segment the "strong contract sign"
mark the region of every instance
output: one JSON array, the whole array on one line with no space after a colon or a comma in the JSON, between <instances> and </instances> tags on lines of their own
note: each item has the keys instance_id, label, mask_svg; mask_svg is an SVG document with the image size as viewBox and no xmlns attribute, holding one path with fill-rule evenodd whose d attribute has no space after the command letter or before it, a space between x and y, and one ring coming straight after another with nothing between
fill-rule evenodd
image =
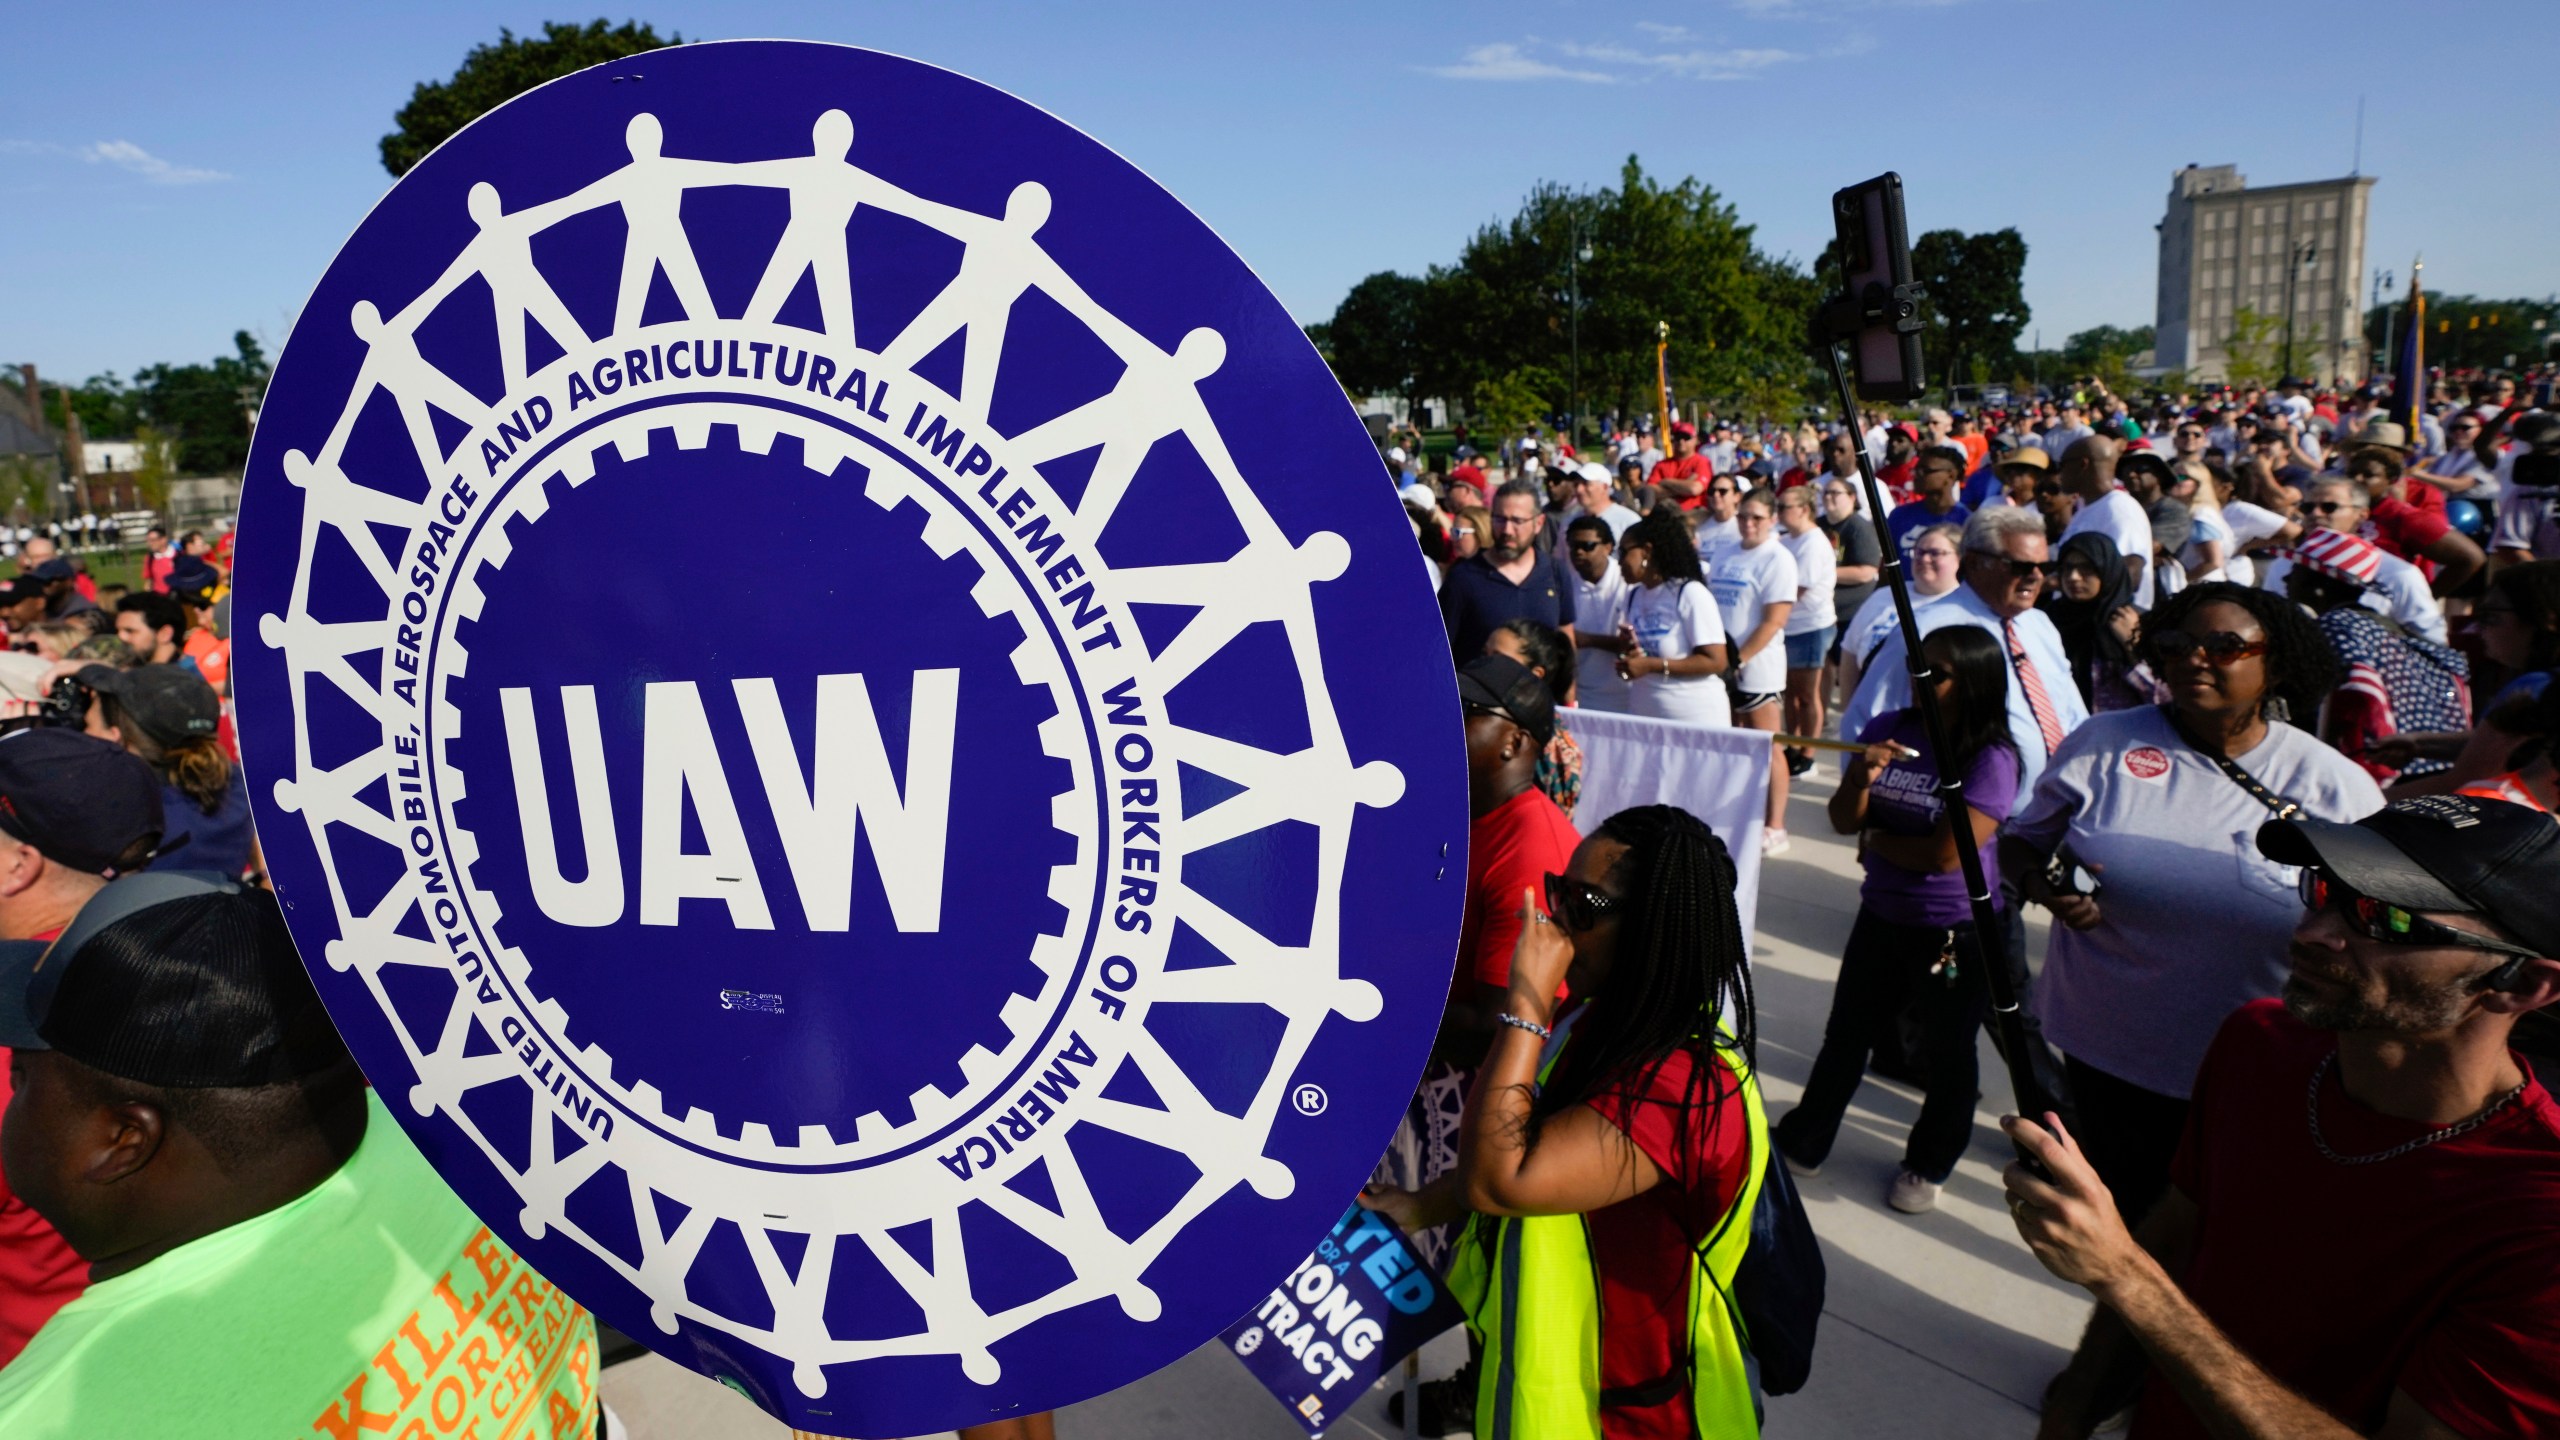
<instances>
[{"instance_id":1,"label":"strong contract sign","mask_svg":"<svg viewBox=\"0 0 2560 1440\"><path fill-rule=\"evenodd\" d=\"M1110 150L1023 102L944 70L852 48L756 41L672 48L547 84L474 123L400 181L345 245L299 318L262 412L242 516L237 689L260 834L304 957L367 1073L436 1168L488 1223L603 1319L811 1431L915 1434L1102 1393L1188 1352L1259 1300L1326 1233L1377 1157L1419 1070L1445 994L1463 875L1465 809L1453 681L1422 566L1371 443L1292 319L1202 222Z\"/></svg>"}]
</instances>

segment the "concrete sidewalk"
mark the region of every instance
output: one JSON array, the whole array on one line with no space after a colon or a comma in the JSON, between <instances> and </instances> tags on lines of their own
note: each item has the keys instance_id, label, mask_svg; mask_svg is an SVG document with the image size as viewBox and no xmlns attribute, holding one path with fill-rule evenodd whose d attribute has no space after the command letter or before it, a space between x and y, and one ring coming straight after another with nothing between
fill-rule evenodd
<instances>
[{"instance_id":1,"label":"concrete sidewalk","mask_svg":"<svg viewBox=\"0 0 2560 1440\"><path fill-rule=\"evenodd\" d=\"M2084 1294L2047 1276L2019 1241L2000 1198L1999 1171L2009 1155L1993 1121L2010 1103L2004 1070L1985 1039L1976 1140L1933 1214L1906 1218L1883 1203L1920 1097L1906 1086L1869 1079L1821 1174L1800 1184L1829 1263L1828 1301L1811 1382L1802 1393L1770 1401L1766 1432L1777 1438L1893 1435L1900 1440L1956 1440L2033 1434L2036 1398L2066 1357L2090 1308ZM1788 818L1793 850L1764 867L1755 966L1762 1083L1773 1120L1795 1102L1818 1046L1839 955L1857 909L1858 870L1851 845L1831 834L1823 813L1835 767L1826 765L1796 784ZM1057 1431L1073 1440L1302 1440L1303 1430L1219 1347L1206 1347L1144 1380L1061 1413ZM608 1371L603 1391L636 1440L787 1437L788 1431L724 1388L653 1356ZM1382 1389L1367 1396L1328 1433L1363 1440L1394 1440ZM1445 1375L1463 1359L1463 1340L1452 1333L1425 1350L1424 1374ZM2041 912L2030 912L2029 954L2044 950Z\"/></svg>"}]
</instances>

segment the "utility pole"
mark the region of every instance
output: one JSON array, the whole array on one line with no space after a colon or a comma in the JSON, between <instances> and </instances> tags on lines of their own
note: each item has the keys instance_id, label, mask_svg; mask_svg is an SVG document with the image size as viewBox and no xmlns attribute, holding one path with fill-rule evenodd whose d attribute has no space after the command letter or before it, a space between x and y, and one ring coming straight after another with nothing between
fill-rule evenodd
<instances>
[{"instance_id":1,"label":"utility pole","mask_svg":"<svg viewBox=\"0 0 2560 1440\"><path fill-rule=\"evenodd\" d=\"M1657 399L1658 443L1667 450L1670 444L1670 410L1667 377L1667 348L1669 327L1667 321L1657 321Z\"/></svg>"}]
</instances>

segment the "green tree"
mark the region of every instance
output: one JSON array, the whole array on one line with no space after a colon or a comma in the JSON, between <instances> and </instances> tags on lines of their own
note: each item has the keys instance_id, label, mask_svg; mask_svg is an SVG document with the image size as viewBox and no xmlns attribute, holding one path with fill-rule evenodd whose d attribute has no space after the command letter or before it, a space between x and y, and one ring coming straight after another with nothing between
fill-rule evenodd
<instances>
[{"instance_id":1,"label":"green tree","mask_svg":"<svg viewBox=\"0 0 2560 1440\"><path fill-rule=\"evenodd\" d=\"M2032 313L2023 295L2023 273L2028 245L2013 227L1971 235L1951 229L1926 232L1912 244L1913 277L1926 287L1920 313L1927 326L1921 338L1928 371L1953 383L1970 383L2014 369L2018 359L2016 344Z\"/></svg>"},{"instance_id":2,"label":"green tree","mask_svg":"<svg viewBox=\"0 0 2560 1440\"><path fill-rule=\"evenodd\" d=\"M131 389L136 435L145 426L170 439L179 473L191 475L237 473L245 463L250 439L249 411L264 393L270 367L257 341L245 330L234 335L235 353L203 364L149 366L136 371Z\"/></svg>"},{"instance_id":3,"label":"green tree","mask_svg":"<svg viewBox=\"0 0 2560 1440\"><path fill-rule=\"evenodd\" d=\"M2236 387L2271 386L2282 378L2284 322L2280 316L2262 314L2244 305L2234 312L2231 329L2222 344L2226 354L2224 381Z\"/></svg>"},{"instance_id":4,"label":"green tree","mask_svg":"<svg viewBox=\"0 0 2560 1440\"><path fill-rule=\"evenodd\" d=\"M1550 182L1534 189L1514 217L1476 232L1453 265L1434 268L1419 299L1417 392L1475 398L1486 393L1516 394L1525 370L1545 372L1543 412L1569 408L1575 323L1569 279L1578 265L1580 377L1583 413L1653 409L1657 326L1670 325L1669 364L1675 395L1721 402L1772 389L1801 395L1813 374L1804 328L1815 286L1799 269L1756 248L1753 231L1713 189L1693 177L1666 186L1630 155L1614 188L1580 192ZM1568 262L1579 241L1591 246L1589 262Z\"/></svg>"},{"instance_id":5,"label":"green tree","mask_svg":"<svg viewBox=\"0 0 2560 1440\"><path fill-rule=\"evenodd\" d=\"M1469 397L1470 411L1477 425L1494 437L1523 431L1528 424L1542 422L1556 407L1554 398L1567 387L1565 379L1542 367L1528 364L1478 384Z\"/></svg>"},{"instance_id":6,"label":"green tree","mask_svg":"<svg viewBox=\"0 0 2560 1440\"><path fill-rule=\"evenodd\" d=\"M589 67L683 42L675 33L662 40L651 27L631 20L616 28L599 19L583 25L546 21L541 38L521 38L502 27L497 43L475 46L449 81L420 83L395 117L396 129L379 141L382 163L394 177L404 175L440 143L489 110L538 85Z\"/></svg>"},{"instance_id":7,"label":"green tree","mask_svg":"<svg viewBox=\"0 0 2560 1440\"><path fill-rule=\"evenodd\" d=\"M1327 356L1340 382L1353 395L1397 394L1410 400L1419 397L1415 386L1421 371L1421 316L1428 280L1392 272L1378 272L1357 283L1341 303L1326 326Z\"/></svg>"},{"instance_id":8,"label":"green tree","mask_svg":"<svg viewBox=\"0 0 2560 1440\"><path fill-rule=\"evenodd\" d=\"M2117 394L2135 393L2145 384L2132 374L2132 362L2144 352L2156 348L2155 328L2148 325L2130 328L2102 325L2070 335L2055 360L2065 379L2094 376Z\"/></svg>"},{"instance_id":9,"label":"green tree","mask_svg":"<svg viewBox=\"0 0 2560 1440\"><path fill-rule=\"evenodd\" d=\"M2502 299L2432 294L2427 297L2423 362L2430 368L2487 369L2506 368L2510 354L2519 368L2552 358L2550 347L2560 339L2560 304L2552 300ZM2365 320L2367 343L2378 352L2384 350L2386 315L2390 344L2381 366L2387 370L2398 362L2399 338L2406 323L2405 301L2397 300L2369 311Z\"/></svg>"}]
</instances>

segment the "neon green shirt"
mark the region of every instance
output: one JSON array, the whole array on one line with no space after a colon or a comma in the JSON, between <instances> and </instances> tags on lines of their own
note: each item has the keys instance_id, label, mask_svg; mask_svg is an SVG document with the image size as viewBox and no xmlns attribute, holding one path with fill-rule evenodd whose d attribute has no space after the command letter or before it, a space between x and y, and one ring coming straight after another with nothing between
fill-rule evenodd
<instances>
[{"instance_id":1,"label":"neon green shirt","mask_svg":"<svg viewBox=\"0 0 2560 1440\"><path fill-rule=\"evenodd\" d=\"M475 1220L370 1094L367 1130L355 1156L333 1176L289 1204L180 1247L126 1274L94 1285L51 1319L0 1376L0 1436L21 1440L49 1437L321 1436L331 1440L565 1440L594 1432L597 1350L592 1319Z\"/></svg>"}]
</instances>

